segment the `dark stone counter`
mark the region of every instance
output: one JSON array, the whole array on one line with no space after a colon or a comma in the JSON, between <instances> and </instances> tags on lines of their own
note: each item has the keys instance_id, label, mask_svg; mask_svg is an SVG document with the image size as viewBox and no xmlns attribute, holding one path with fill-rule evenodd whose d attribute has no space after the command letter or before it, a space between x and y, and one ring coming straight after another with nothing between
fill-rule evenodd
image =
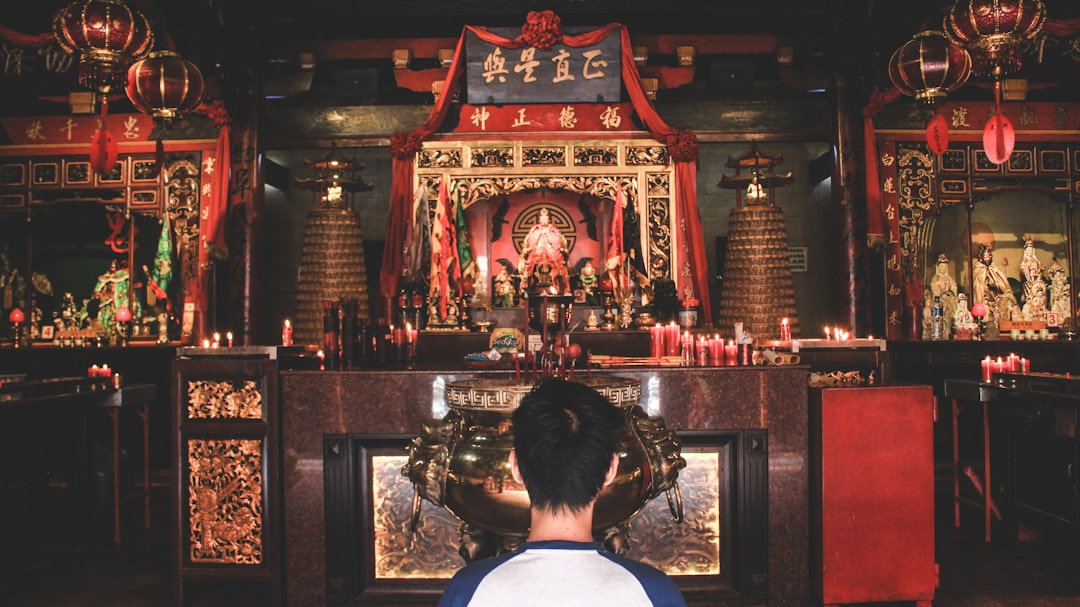
<instances>
[{"instance_id":1,"label":"dark stone counter","mask_svg":"<svg viewBox=\"0 0 1080 607\"><path fill-rule=\"evenodd\" d=\"M678 368L592 371L638 377L642 380L642 405L651 414L662 415L673 430L766 429L768 433L768 575L768 602L772 607L809 605L808 543L807 366L783 367ZM281 371L280 376L284 469L284 517L288 605L326 604L325 500L323 466L323 438L324 434L359 433L370 435L416 435L423 422L445 407L439 387L446 382L480 376L505 376L505 372L471 371Z\"/></svg>"}]
</instances>

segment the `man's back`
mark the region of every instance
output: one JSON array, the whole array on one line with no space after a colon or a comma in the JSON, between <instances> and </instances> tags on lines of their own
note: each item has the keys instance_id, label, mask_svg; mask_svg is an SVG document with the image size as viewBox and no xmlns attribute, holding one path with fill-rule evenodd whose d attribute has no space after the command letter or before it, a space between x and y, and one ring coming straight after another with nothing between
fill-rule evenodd
<instances>
[{"instance_id":1,"label":"man's back","mask_svg":"<svg viewBox=\"0 0 1080 607\"><path fill-rule=\"evenodd\" d=\"M576 606L601 607L684 607L685 602L672 580L653 567L614 555L596 544L561 540L527 542L514 552L477 562L459 572L451 582L441 600L440 607L503 607Z\"/></svg>"}]
</instances>

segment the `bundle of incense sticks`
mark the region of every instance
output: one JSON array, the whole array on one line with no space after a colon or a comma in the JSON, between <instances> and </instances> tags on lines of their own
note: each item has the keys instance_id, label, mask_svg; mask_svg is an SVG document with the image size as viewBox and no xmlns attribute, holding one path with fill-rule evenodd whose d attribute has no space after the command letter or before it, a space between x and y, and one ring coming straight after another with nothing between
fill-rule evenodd
<instances>
[{"instance_id":1,"label":"bundle of incense sticks","mask_svg":"<svg viewBox=\"0 0 1080 607\"><path fill-rule=\"evenodd\" d=\"M588 361L591 366L606 367L641 366L681 366L682 362L682 356L659 356L637 357L618 356L595 354L590 354Z\"/></svg>"}]
</instances>

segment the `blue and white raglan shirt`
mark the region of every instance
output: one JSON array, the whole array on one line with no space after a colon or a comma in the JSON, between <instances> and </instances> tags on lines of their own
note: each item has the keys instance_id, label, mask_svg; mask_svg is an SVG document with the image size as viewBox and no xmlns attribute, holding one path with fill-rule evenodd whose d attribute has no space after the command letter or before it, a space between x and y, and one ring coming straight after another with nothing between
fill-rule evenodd
<instances>
[{"instance_id":1,"label":"blue and white raglan shirt","mask_svg":"<svg viewBox=\"0 0 1080 607\"><path fill-rule=\"evenodd\" d=\"M685 607L686 603L674 582L662 572L648 565L612 554L597 543L552 540L524 543L515 551L473 563L457 572L446 588L438 607L604 607Z\"/></svg>"}]
</instances>

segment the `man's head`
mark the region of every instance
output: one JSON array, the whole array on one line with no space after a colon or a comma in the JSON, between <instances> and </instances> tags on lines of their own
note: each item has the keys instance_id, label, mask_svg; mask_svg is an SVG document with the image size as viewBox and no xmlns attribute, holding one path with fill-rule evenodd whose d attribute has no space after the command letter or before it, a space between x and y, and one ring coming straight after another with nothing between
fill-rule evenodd
<instances>
[{"instance_id":1,"label":"man's head","mask_svg":"<svg viewBox=\"0 0 1080 607\"><path fill-rule=\"evenodd\" d=\"M613 455L618 448L625 417L625 413L593 389L580 383L551 379L540 384L525 397L513 414L514 455L521 478L527 488L533 508L555 511L563 510L580 511L592 502L609 479L613 464Z\"/></svg>"}]
</instances>

